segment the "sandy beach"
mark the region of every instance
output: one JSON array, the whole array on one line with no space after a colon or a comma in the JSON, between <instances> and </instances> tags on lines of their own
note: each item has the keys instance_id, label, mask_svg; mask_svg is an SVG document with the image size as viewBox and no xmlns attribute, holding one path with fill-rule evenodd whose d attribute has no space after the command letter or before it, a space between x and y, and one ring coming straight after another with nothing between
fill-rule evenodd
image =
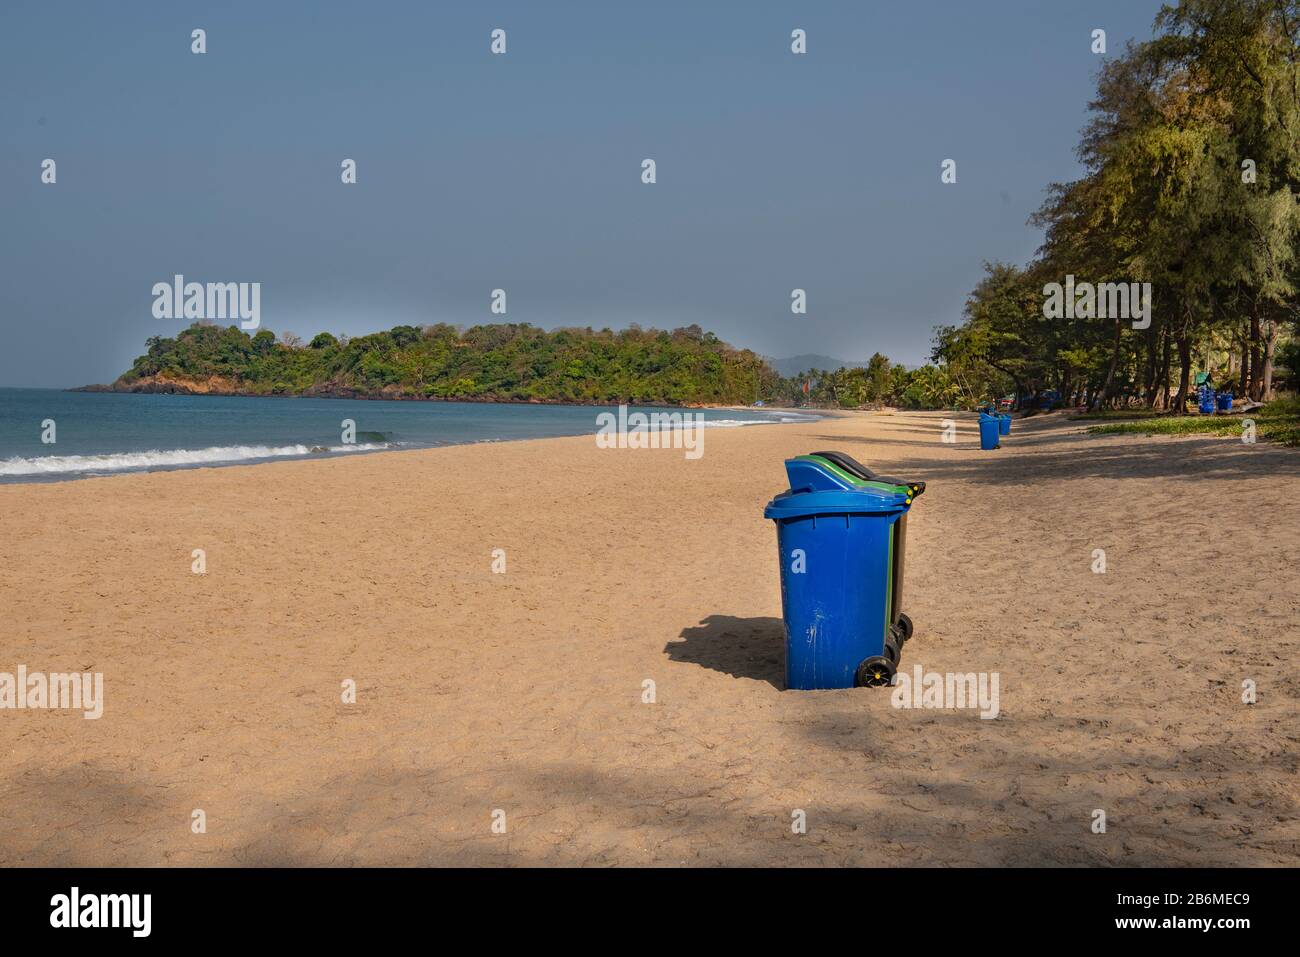
<instances>
[{"instance_id":1,"label":"sandy beach","mask_svg":"<svg viewBox=\"0 0 1300 957\"><path fill-rule=\"evenodd\" d=\"M957 445L939 442L941 413L858 414L804 424L708 430L703 458L689 462L680 450L599 450L589 436L2 487L0 669L103 672L104 717L48 709L0 712L0 865L1300 865L1300 453L1225 439L1087 435L1060 414L1018 422L999 452L979 452L973 416L962 415ZM761 508L784 484L783 457L829 447L930 487L911 512L905 605L917 626L903 668L1000 673L1001 715L891 708L889 690L783 692L781 607L773 528ZM793 810L806 811L807 834L791 833ZM1241 703L1244 679L1257 683L1258 703ZM191 572L193 549L206 551L206 574ZM1106 811L1107 833L1092 833L1093 810ZM506 573L492 573L493 550L505 549ZM357 682L356 704L340 699L346 679ZM506 834L493 833L493 810L505 811ZM1092 572L1096 548L1105 549L1107 572ZM655 682L656 702L642 703L645 679Z\"/></svg>"}]
</instances>

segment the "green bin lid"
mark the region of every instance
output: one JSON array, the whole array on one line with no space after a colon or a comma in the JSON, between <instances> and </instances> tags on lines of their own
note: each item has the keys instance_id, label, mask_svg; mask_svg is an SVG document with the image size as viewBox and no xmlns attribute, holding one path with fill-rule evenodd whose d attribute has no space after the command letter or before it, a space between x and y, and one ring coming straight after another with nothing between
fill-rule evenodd
<instances>
[{"instance_id":1,"label":"green bin lid","mask_svg":"<svg viewBox=\"0 0 1300 957\"><path fill-rule=\"evenodd\" d=\"M926 487L924 482L910 482L887 476L878 475L860 463L843 453L833 452L815 452L810 454L796 457L797 459L816 463L856 488L873 488L903 494L910 499L920 495Z\"/></svg>"}]
</instances>

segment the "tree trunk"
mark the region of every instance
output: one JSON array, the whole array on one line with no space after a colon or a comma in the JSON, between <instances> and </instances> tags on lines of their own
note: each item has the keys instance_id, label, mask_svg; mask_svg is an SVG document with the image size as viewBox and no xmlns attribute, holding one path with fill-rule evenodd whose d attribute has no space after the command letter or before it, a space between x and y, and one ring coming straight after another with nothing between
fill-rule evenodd
<instances>
[{"instance_id":1,"label":"tree trunk","mask_svg":"<svg viewBox=\"0 0 1300 957\"><path fill-rule=\"evenodd\" d=\"M1261 352L1260 347L1261 330L1260 325L1260 309L1258 299L1252 301L1250 328L1250 372L1248 382L1248 394L1252 399L1259 400L1261 392L1262 378Z\"/></svg>"},{"instance_id":2,"label":"tree trunk","mask_svg":"<svg viewBox=\"0 0 1300 957\"><path fill-rule=\"evenodd\" d=\"M1181 367L1179 389L1173 404L1174 411L1178 414L1183 414L1187 397L1189 393L1191 365L1191 353L1190 330L1185 327L1177 337L1178 354Z\"/></svg>"},{"instance_id":3,"label":"tree trunk","mask_svg":"<svg viewBox=\"0 0 1300 957\"><path fill-rule=\"evenodd\" d=\"M1261 401L1268 402L1273 400L1273 367L1274 357L1279 335L1279 322L1270 319L1265 325L1263 343L1263 365L1259 393Z\"/></svg>"},{"instance_id":4,"label":"tree trunk","mask_svg":"<svg viewBox=\"0 0 1300 957\"><path fill-rule=\"evenodd\" d=\"M1119 357L1121 340L1121 325L1120 320L1116 318L1112 354L1104 382L1099 394L1098 407L1104 404L1110 396Z\"/></svg>"},{"instance_id":5,"label":"tree trunk","mask_svg":"<svg viewBox=\"0 0 1300 957\"><path fill-rule=\"evenodd\" d=\"M1157 391L1157 379L1159 367L1159 347L1163 329L1152 329L1147 334L1148 346L1147 359L1144 376L1143 391L1144 405L1148 408L1154 408Z\"/></svg>"},{"instance_id":6,"label":"tree trunk","mask_svg":"<svg viewBox=\"0 0 1300 957\"><path fill-rule=\"evenodd\" d=\"M1160 407L1168 411L1170 401L1170 394L1168 377L1171 363L1172 347L1172 335L1166 327L1162 332L1162 353L1160 367L1157 379L1160 392Z\"/></svg>"},{"instance_id":7,"label":"tree trunk","mask_svg":"<svg viewBox=\"0 0 1300 957\"><path fill-rule=\"evenodd\" d=\"M1248 395L1249 375L1249 336L1244 334L1241 338L1241 363L1238 393L1243 399Z\"/></svg>"}]
</instances>

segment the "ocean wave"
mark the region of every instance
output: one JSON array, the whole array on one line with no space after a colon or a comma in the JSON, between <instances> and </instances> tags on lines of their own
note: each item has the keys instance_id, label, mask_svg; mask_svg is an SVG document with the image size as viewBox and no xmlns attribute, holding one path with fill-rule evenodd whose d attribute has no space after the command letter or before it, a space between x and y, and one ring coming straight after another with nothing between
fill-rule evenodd
<instances>
[{"instance_id":1,"label":"ocean wave","mask_svg":"<svg viewBox=\"0 0 1300 957\"><path fill-rule=\"evenodd\" d=\"M394 447L391 443L361 443L335 446L290 445L286 446L225 446L194 449L157 450L90 455L48 456L28 458L16 457L0 461L0 477L44 475L150 469L225 463L326 453L340 453L381 450Z\"/></svg>"},{"instance_id":2,"label":"ocean wave","mask_svg":"<svg viewBox=\"0 0 1300 957\"><path fill-rule=\"evenodd\" d=\"M810 422L820 420L821 416L791 413L766 418L750 419L730 418L705 420L704 425L708 427L736 427L760 424L789 424L801 422Z\"/></svg>"},{"instance_id":3,"label":"ocean wave","mask_svg":"<svg viewBox=\"0 0 1300 957\"><path fill-rule=\"evenodd\" d=\"M762 424L780 424L780 420L776 419L710 419L703 422L704 427L727 428L740 427L749 425Z\"/></svg>"},{"instance_id":4,"label":"ocean wave","mask_svg":"<svg viewBox=\"0 0 1300 957\"><path fill-rule=\"evenodd\" d=\"M683 413L644 412L635 408L632 412L646 415L646 420L642 428L663 431L671 431L696 428L697 424L707 428L734 428L753 425L788 424L802 422L806 423L819 420L823 416L791 413L761 418L706 418L701 421L694 418L698 413L687 412ZM676 415L680 418L667 420L653 418L653 416Z\"/></svg>"}]
</instances>

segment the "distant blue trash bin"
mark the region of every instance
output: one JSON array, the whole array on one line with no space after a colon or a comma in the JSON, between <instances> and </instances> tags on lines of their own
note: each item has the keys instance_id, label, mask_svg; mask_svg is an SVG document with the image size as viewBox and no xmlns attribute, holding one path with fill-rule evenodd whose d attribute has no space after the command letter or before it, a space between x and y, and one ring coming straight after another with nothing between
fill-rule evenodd
<instances>
[{"instance_id":1,"label":"distant blue trash bin","mask_svg":"<svg viewBox=\"0 0 1300 957\"><path fill-rule=\"evenodd\" d=\"M791 488L775 497L765 508L764 517L776 521L786 645L785 679L787 689L804 690L850 688L859 683L859 669L865 665L874 683L887 684L895 672L885 644L896 621L896 591L901 591L903 541L895 528L910 508L913 493L856 485L851 489L833 487L840 481L828 469L826 476L810 474L819 467L803 458L786 461Z\"/></svg>"},{"instance_id":2,"label":"distant blue trash bin","mask_svg":"<svg viewBox=\"0 0 1300 957\"><path fill-rule=\"evenodd\" d=\"M1208 386L1204 385L1199 388L1199 410L1201 414L1212 414L1215 412L1216 400L1216 394L1214 390Z\"/></svg>"},{"instance_id":3,"label":"distant blue trash bin","mask_svg":"<svg viewBox=\"0 0 1300 957\"><path fill-rule=\"evenodd\" d=\"M979 422L980 438L980 447L984 450L990 450L999 448L999 440L1001 424L998 416L985 413L981 413Z\"/></svg>"},{"instance_id":4,"label":"distant blue trash bin","mask_svg":"<svg viewBox=\"0 0 1300 957\"><path fill-rule=\"evenodd\" d=\"M1010 414L999 414L999 434L1003 436L1010 434L1012 421Z\"/></svg>"},{"instance_id":5,"label":"distant blue trash bin","mask_svg":"<svg viewBox=\"0 0 1300 957\"><path fill-rule=\"evenodd\" d=\"M1219 393L1217 396L1217 410L1220 412L1228 412L1232 410L1234 396L1230 393Z\"/></svg>"}]
</instances>

